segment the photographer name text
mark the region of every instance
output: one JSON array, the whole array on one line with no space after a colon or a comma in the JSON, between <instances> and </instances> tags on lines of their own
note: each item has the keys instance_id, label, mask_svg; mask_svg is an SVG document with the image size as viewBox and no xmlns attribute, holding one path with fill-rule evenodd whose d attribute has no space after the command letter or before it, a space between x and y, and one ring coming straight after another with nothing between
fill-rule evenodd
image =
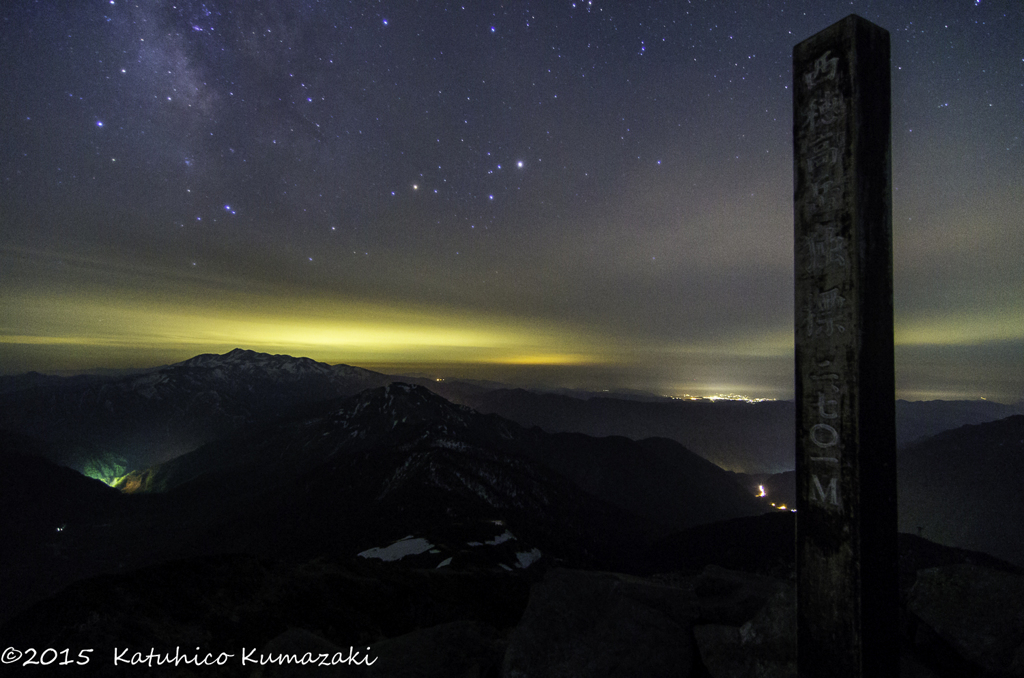
<instances>
[{"instance_id":1,"label":"photographer name text","mask_svg":"<svg viewBox=\"0 0 1024 678\"><path fill-rule=\"evenodd\" d=\"M171 652L150 648L146 650L134 650L130 648L113 648L113 665L154 667L165 666L223 666L235 661L244 666L289 665L316 666L372 666L378 659L371 656L369 647L363 652L351 646L346 650L330 653L274 653L260 652L255 648L242 648L239 653L221 652L205 652L197 646L194 652L182 651L179 645ZM47 648L43 649L7 647L0 656L3 664L61 666L76 665L81 666L99 660L99 656L93 656L93 649L72 650Z\"/></svg>"}]
</instances>

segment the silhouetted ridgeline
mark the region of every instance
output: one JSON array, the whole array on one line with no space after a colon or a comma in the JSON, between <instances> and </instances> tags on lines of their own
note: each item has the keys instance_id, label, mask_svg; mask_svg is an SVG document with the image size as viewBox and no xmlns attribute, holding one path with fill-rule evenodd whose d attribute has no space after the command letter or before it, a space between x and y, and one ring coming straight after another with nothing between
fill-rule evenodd
<instances>
[{"instance_id":1,"label":"silhouetted ridgeline","mask_svg":"<svg viewBox=\"0 0 1024 678\"><path fill-rule=\"evenodd\" d=\"M1024 567L1024 415L1016 415L1001 420L960 427L922 440L901 450L899 454L899 526L901 531L918 534L939 543L987 552Z\"/></svg>"},{"instance_id":2,"label":"silhouetted ridgeline","mask_svg":"<svg viewBox=\"0 0 1024 678\"><path fill-rule=\"evenodd\" d=\"M286 416L312 404L392 382L393 377L344 365L331 366L304 358L270 355L237 349L224 355L204 355L173 365L125 376L86 376L63 378L32 374L0 378L0 426L47 441L47 458L107 480L165 461L215 439L277 417ZM672 439L723 468L750 473L776 473L794 468L793 403L785 402L688 401L659 398L575 397L510 389L494 389L485 384L420 379L411 381L428 387L451 400L485 413L495 413L527 427L539 426L550 432L579 432L594 436L623 436L637 440L655 437ZM981 423L1020 413L1019 409L986 401L896 402L899 445L961 425Z\"/></svg>"},{"instance_id":3,"label":"silhouetted ridgeline","mask_svg":"<svg viewBox=\"0 0 1024 678\"><path fill-rule=\"evenodd\" d=\"M391 382L386 376L358 368L328 365L303 358L276 356L237 349L224 355L200 355L184 362L125 377L87 376L65 378L43 377L25 380L19 377L0 378L0 428L16 431L47 441L50 459L107 481L130 470L145 468L189 451L206 442L270 419L287 415L311 404Z\"/></svg>"},{"instance_id":4,"label":"silhouetted ridgeline","mask_svg":"<svg viewBox=\"0 0 1024 678\"><path fill-rule=\"evenodd\" d=\"M25 542L14 553L58 553L60 567L50 575L32 558L14 563L26 579L44 588L48 577L76 578L198 553L246 552L263 555L352 557L370 547L383 546L409 535L428 540L435 555L425 556L434 567L446 559L453 568L505 557L504 564L515 568L520 556L628 571L644 571L643 553L654 538L701 523L762 513L765 505L736 483L731 475L670 440L595 439L581 434L549 434L453 404L424 388L396 383L311 407L302 415L281 419L211 443L155 467L123 477L117 484L134 492L125 496L68 469L7 450L8 478L27 478L14 497L19 503L5 513L6 529ZM49 479L69 477L82 489L54 492ZM30 583L4 588L6 596L30 596ZM105 502L90 509L88 501L57 499L89 496L102 493ZM482 550L467 546L470 542L488 544L508 530L513 536ZM18 515L33 516L32 530L22 530Z\"/></svg>"}]
</instances>

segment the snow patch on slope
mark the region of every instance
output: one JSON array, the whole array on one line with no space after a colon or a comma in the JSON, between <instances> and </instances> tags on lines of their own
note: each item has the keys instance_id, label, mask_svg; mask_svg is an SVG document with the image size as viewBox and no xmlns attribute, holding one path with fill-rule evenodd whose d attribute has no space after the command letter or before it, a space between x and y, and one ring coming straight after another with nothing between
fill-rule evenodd
<instances>
[{"instance_id":1,"label":"snow patch on slope","mask_svg":"<svg viewBox=\"0 0 1024 678\"><path fill-rule=\"evenodd\" d=\"M489 545L498 545L511 540L515 540L516 538L510 531L506 529L503 533L497 536L493 539L486 542Z\"/></svg>"},{"instance_id":2,"label":"snow patch on slope","mask_svg":"<svg viewBox=\"0 0 1024 678\"><path fill-rule=\"evenodd\" d=\"M542 554L540 550L536 548L532 548L529 552L519 552L516 554L517 560L516 567L522 569L528 568L528 567L541 558Z\"/></svg>"},{"instance_id":3,"label":"snow patch on slope","mask_svg":"<svg viewBox=\"0 0 1024 678\"><path fill-rule=\"evenodd\" d=\"M435 546L423 538L415 538L411 535L408 536L386 547L375 547L359 553L357 555L364 558L376 558L388 562L399 560L406 556L422 554Z\"/></svg>"}]
</instances>

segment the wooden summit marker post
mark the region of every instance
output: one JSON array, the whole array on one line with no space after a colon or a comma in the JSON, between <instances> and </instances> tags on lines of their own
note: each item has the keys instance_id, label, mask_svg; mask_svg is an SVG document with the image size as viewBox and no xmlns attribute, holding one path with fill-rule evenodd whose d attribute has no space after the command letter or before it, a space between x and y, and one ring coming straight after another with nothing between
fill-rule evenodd
<instances>
[{"instance_id":1,"label":"wooden summit marker post","mask_svg":"<svg viewBox=\"0 0 1024 678\"><path fill-rule=\"evenodd\" d=\"M899 675L896 478L892 290L890 113L890 53L888 32L853 14L796 46L793 53L794 109L795 313L797 484L798 675L802 678L886 677Z\"/></svg>"}]
</instances>

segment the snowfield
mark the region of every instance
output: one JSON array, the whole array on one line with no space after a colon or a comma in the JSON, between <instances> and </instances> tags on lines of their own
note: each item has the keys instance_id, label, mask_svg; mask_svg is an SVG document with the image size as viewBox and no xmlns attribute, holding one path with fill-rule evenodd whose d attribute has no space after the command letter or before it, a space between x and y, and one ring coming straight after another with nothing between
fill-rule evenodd
<instances>
[{"instance_id":1,"label":"snowfield","mask_svg":"<svg viewBox=\"0 0 1024 678\"><path fill-rule=\"evenodd\" d=\"M387 562L399 560L406 556L422 554L435 546L423 538L415 538L410 535L386 547L375 547L359 553L356 555L366 558L377 558Z\"/></svg>"}]
</instances>

